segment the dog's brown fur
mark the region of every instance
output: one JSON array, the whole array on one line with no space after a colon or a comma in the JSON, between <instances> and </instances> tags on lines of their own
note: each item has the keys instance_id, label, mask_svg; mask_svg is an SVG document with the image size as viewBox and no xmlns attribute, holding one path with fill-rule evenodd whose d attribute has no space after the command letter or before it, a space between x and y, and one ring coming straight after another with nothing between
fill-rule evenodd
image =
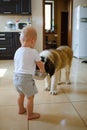
<instances>
[{"instance_id":1,"label":"dog's brown fur","mask_svg":"<svg viewBox=\"0 0 87 130\"><path fill-rule=\"evenodd\" d=\"M71 67L72 58L73 56L73 52L71 48L67 46L62 46L60 47L55 50L51 49L50 52L52 54L47 57L51 60L55 67L57 71L60 69L64 68L66 65L70 65L68 66Z\"/></svg>"}]
</instances>

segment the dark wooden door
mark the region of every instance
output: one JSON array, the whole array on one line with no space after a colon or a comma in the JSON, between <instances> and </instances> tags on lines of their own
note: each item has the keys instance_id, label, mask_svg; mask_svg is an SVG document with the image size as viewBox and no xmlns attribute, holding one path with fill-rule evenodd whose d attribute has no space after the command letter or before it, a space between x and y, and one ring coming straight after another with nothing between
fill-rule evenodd
<instances>
[{"instance_id":1,"label":"dark wooden door","mask_svg":"<svg viewBox=\"0 0 87 130\"><path fill-rule=\"evenodd\" d=\"M61 12L61 45L68 45L68 12Z\"/></svg>"}]
</instances>

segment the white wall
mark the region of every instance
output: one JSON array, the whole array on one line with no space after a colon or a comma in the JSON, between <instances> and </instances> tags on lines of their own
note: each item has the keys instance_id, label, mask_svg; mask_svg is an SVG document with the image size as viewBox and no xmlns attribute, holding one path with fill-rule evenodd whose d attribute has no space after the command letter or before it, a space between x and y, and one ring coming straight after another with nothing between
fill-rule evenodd
<instances>
[{"instance_id":1,"label":"white wall","mask_svg":"<svg viewBox=\"0 0 87 130\"><path fill-rule=\"evenodd\" d=\"M35 28L37 31L38 36L36 44L36 48L38 51L42 51L43 49L43 0L32 0L32 26L35 27Z\"/></svg>"}]
</instances>

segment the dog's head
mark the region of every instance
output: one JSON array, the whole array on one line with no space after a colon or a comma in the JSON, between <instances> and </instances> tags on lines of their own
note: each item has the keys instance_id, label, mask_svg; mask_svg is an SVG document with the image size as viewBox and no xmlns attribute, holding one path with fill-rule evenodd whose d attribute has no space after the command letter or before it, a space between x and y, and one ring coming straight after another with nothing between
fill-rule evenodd
<instances>
[{"instance_id":1,"label":"dog's head","mask_svg":"<svg viewBox=\"0 0 87 130\"><path fill-rule=\"evenodd\" d=\"M46 71L50 76L50 77L54 74L55 70L55 66L54 65L49 58L47 58L43 56L41 56L41 61L44 62L45 69Z\"/></svg>"}]
</instances>

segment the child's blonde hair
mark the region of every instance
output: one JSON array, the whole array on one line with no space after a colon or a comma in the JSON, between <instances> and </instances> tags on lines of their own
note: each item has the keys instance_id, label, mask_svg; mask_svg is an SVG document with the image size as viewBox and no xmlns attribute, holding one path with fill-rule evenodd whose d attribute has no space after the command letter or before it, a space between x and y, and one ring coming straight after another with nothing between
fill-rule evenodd
<instances>
[{"instance_id":1,"label":"child's blonde hair","mask_svg":"<svg viewBox=\"0 0 87 130\"><path fill-rule=\"evenodd\" d=\"M30 39L37 38L37 32L36 31L33 27L27 26L23 28L20 36L20 40L22 40L22 42L28 42Z\"/></svg>"}]
</instances>

